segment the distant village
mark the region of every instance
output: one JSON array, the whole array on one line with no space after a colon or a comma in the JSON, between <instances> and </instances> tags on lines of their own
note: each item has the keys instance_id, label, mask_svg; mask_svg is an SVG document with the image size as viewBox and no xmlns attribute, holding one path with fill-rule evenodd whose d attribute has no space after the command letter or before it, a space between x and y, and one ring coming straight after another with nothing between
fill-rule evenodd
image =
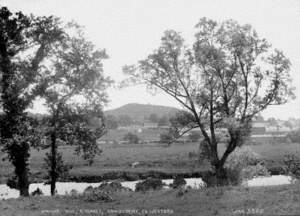
<instances>
[{"instance_id":1,"label":"distant village","mask_svg":"<svg viewBox=\"0 0 300 216\"><path fill-rule=\"evenodd\" d=\"M162 133L167 133L171 125L170 126L169 118L173 115L171 113L160 115L156 113L151 113L143 116L139 115L128 115L124 114L120 115L107 115L106 123L108 128L108 135L103 138L101 142L103 143L126 144L132 143L132 141L125 136L134 136L138 143L157 143L161 142ZM293 142L291 135L300 129L300 119L291 118L287 120L283 120L272 118L265 119L260 115L253 120L252 125L251 134L247 141L248 144L273 143L288 143ZM183 136L176 140L176 142L186 142L191 141L191 137L197 137L196 134L199 133L198 138L200 139L201 135L199 129L195 128L184 134ZM226 133L223 129L218 129L217 133L222 134Z\"/></svg>"}]
</instances>

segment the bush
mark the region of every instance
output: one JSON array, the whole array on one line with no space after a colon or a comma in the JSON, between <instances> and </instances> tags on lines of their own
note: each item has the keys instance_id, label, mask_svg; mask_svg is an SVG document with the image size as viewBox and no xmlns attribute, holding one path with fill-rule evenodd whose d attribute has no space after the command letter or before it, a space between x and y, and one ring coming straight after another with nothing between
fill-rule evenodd
<instances>
[{"instance_id":1,"label":"bush","mask_svg":"<svg viewBox=\"0 0 300 216\"><path fill-rule=\"evenodd\" d=\"M259 164L252 166L248 166L243 169L240 174L242 179L251 179L258 176L269 176L270 174L270 173L266 167L261 164Z\"/></svg>"},{"instance_id":2,"label":"bush","mask_svg":"<svg viewBox=\"0 0 300 216\"><path fill-rule=\"evenodd\" d=\"M300 143L300 130L296 130L298 131L293 131L289 132L287 136L290 140L291 142L296 143Z\"/></svg>"},{"instance_id":3,"label":"bush","mask_svg":"<svg viewBox=\"0 0 300 216\"><path fill-rule=\"evenodd\" d=\"M107 192L100 190L96 190L98 189L94 190L93 190L88 193L85 193L83 194L85 202L86 201L92 202L99 201L109 202L113 201L113 199Z\"/></svg>"},{"instance_id":4,"label":"bush","mask_svg":"<svg viewBox=\"0 0 300 216\"><path fill-rule=\"evenodd\" d=\"M13 189L17 189L18 190L19 189L17 176L15 175L14 175L8 179L7 182L7 186Z\"/></svg>"},{"instance_id":5,"label":"bush","mask_svg":"<svg viewBox=\"0 0 300 216\"><path fill-rule=\"evenodd\" d=\"M130 133L125 134L123 138L125 141L129 141L129 142L134 144L138 144L140 139L139 138L138 136L134 134L129 132Z\"/></svg>"},{"instance_id":6,"label":"bush","mask_svg":"<svg viewBox=\"0 0 300 216\"><path fill-rule=\"evenodd\" d=\"M78 191L75 189L73 189L70 191L70 195L73 196L73 197L78 195Z\"/></svg>"},{"instance_id":7,"label":"bush","mask_svg":"<svg viewBox=\"0 0 300 216\"><path fill-rule=\"evenodd\" d=\"M300 178L300 158L296 156L293 154L289 154L284 156L284 165L285 173L286 173L293 176L297 178Z\"/></svg>"},{"instance_id":8,"label":"bush","mask_svg":"<svg viewBox=\"0 0 300 216\"><path fill-rule=\"evenodd\" d=\"M123 187L120 182L115 182L117 181L109 183L107 182L105 182L103 183L97 187L93 188L92 186L89 186L84 190L83 195L84 199L88 201L107 201L105 202L113 201L113 199L110 195L118 191L130 191L130 189L128 188Z\"/></svg>"},{"instance_id":9,"label":"bush","mask_svg":"<svg viewBox=\"0 0 300 216\"><path fill-rule=\"evenodd\" d=\"M242 148L238 148L230 155L225 164L225 166L227 173L227 177L230 184L234 185L241 184L243 180L253 178L257 176L266 176L270 175L269 171L267 169L263 164L263 160L262 160L261 156L256 153L249 147L240 147Z\"/></svg>"},{"instance_id":10,"label":"bush","mask_svg":"<svg viewBox=\"0 0 300 216\"><path fill-rule=\"evenodd\" d=\"M164 133L160 134L160 143L169 144L173 141L174 138L173 137L170 133Z\"/></svg>"},{"instance_id":11,"label":"bush","mask_svg":"<svg viewBox=\"0 0 300 216\"><path fill-rule=\"evenodd\" d=\"M246 146L247 147L240 147L235 150L228 158L225 164L225 167L228 169L234 170L235 169L242 169L248 166L256 165L261 162L262 162L262 160L261 156L253 151L250 147Z\"/></svg>"},{"instance_id":12,"label":"bush","mask_svg":"<svg viewBox=\"0 0 300 216\"><path fill-rule=\"evenodd\" d=\"M184 178L179 176L176 176L173 181L173 185L172 183L171 186L173 189L179 188L187 184L186 183L186 182Z\"/></svg>"},{"instance_id":13,"label":"bush","mask_svg":"<svg viewBox=\"0 0 300 216\"><path fill-rule=\"evenodd\" d=\"M272 175L281 175L286 174L285 166L280 164L276 164L274 165L268 165L267 167L269 171Z\"/></svg>"},{"instance_id":14,"label":"bush","mask_svg":"<svg viewBox=\"0 0 300 216\"><path fill-rule=\"evenodd\" d=\"M91 192L95 189L91 186L89 186L84 190L83 194L89 193L93 193Z\"/></svg>"},{"instance_id":15,"label":"bush","mask_svg":"<svg viewBox=\"0 0 300 216\"><path fill-rule=\"evenodd\" d=\"M161 179L152 178L148 178L145 180L137 183L135 189L137 191L143 191L154 190L158 190L162 189L163 185L163 183Z\"/></svg>"},{"instance_id":16,"label":"bush","mask_svg":"<svg viewBox=\"0 0 300 216\"><path fill-rule=\"evenodd\" d=\"M106 182L101 184L101 185L97 187L97 189L110 193L116 192L119 191L125 190L127 191L131 189L122 186L120 182L116 181L112 181L114 182L108 183Z\"/></svg>"},{"instance_id":17,"label":"bush","mask_svg":"<svg viewBox=\"0 0 300 216\"><path fill-rule=\"evenodd\" d=\"M41 189L39 188L38 188L30 194L33 196L36 196L43 195L43 193Z\"/></svg>"},{"instance_id":18,"label":"bush","mask_svg":"<svg viewBox=\"0 0 300 216\"><path fill-rule=\"evenodd\" d=\"M176 194L177 197L181 197L185 194L188 193L188 189L186 188L184 188L180 187Z\"/></svg>"},{"instance_id":19,"label":"bush","mask_svg":"<svg viewBox=\"0 0 300 216\"><path fill-rule=\"evenodd\" d=\"M109 202L113 201L113 196L112 198L111 194L117 191L124 190L129 190L129 189L122 187L122 186L119 182L115 182L109 183L105 182L99 186L94 188L91 186L87 187L84 191L82 197L83 195L84 200L92 202L96 201L100 201Z\"/></svg>"}]
</instances>

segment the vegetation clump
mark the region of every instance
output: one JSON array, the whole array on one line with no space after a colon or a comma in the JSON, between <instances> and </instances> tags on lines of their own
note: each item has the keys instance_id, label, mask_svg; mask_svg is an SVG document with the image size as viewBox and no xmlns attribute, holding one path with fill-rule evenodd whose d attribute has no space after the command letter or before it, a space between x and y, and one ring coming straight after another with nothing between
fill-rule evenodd
<instances>
[{"instance_id":1,"label":"vegetation clump","mask_svg":"<svg viewBox=\"0 0 300 216\"><path fill-rule=\"evenodd\" d=\"M113 194L120 191L129 191L130 189L123 187L120 182L115 182L107 183L109 182L105 182L100 185L100 186L93 188L95 187L90 186L85 189L82 195L85 201L102 201L109 202L114 200L112 196L112 194Z\"/></svg>"},{"instance_id":2,"label":"vegetation clump","mask_svg":"<svg viewBox=\"0 0 300 216\"><path fill-rule=\"evenodd\" d=\"M43 195L43 193L41 189L39 188L38 188L30 194L32 195L30 196L36 196Z\"/></svg>"},{"instance_id":3,"label":"vegetation clump","mask_svg":"<svg viewBox=\"0 0 300 216\"><path fill-rule=\"evenodd\" d=\"M110 183L106 182L100 185L97 189L105 191L109 193L120 191L125 191L123 190L127 191L131 189L124 187L123 187L119 181L114 181Z\"/></svg>"},{"instance_id":4,"label":"vegetation clump","mask_svg":"<svg viewBox=\"0 0 300 216\"><path fill-rule=\"evenodd\" d=\"M89 201L101 201L110 202L114 200L112 196L115 192L123 191L125 190L126 191L130 190L130 189L123 187L120 182L112 182L110 183L106 182L95 188L91 186L90 186L85 189L82 196L84 197L84 200Z\"/></svg>"},{"instance_id":5,"label":"vegetation clump","mask_svg":"<svg viewBox=\"0 0 300 216\"><path fill-rule=\"evenodd\" d=\"M89 193L84 193L83 196L84 200L87 201L91 202L100 201L109 202L113 201L113 199L111 195L107 192L102 190L96 190L98 189L94 190L93 190Z\"/></svg>"},{"instance_id":6,"label":"vegetation clump","mask_svg":"<svg viewBox=\"0 0 300 216\"><path fill-rule=\"evenodd\" d=\"M161 179L152 178L150 177L143 181L137 183L135 189L135 191L142 191L144 192L150 190L158 190L162 189L163 185L163 183Z\"/></svg>"},{"instance_id":7,"label":"vegetation clump","mask_svg":"<svg viewBox=\"0 0 300 216\"><path fill-rule=\"evenodd\" d=\"M287 137L289 138L292 143L300 143L300 130L295 130L297 131L292 131L288 133Z\"/></svg>"},{"instance_id":8,"label":"vegetation clump","mask_svg":"<svg viewBox=\"0 0 300 216\"><path fill-rule=\"evenodd\" d=\"M18 190L19 189L18 180L16 175L14 175L8 179L6 185L7 183L7 186L13 189L17 189Z\"/></svg>"},{"instance_id":9,"label":"vegetation clump","mask_svg":"<svg viewBox=\"0 0 300 216\"><path fill-rule=\"evenodd\" d=\"M172 188L174 189L184 187L182 186L186 185L186 182L184 178L180 176L176 176L174 179L172 184L171 185Z\"/></svg>"},{"instance_id":10,"label":"vegetation clump","mask_svg":"<svg viewBox=\"0 0 300 216\"><path fill-rule=\"evenodd\" d=\"M285 173L294 176L292 177L300 178L300 158L293 154L289 154L284 156L284 167Z\"/></svg>"},{"instance_id":11,"label":"vegetation clump","mask_svg":"<svg viewBox=\"0 0 300 216\"><path fill-rule=\"evenodd\" d=\"M226 165L227 170L230 174L231 183L238 184L242 183L243 180L253 178L257 176L269 176L270 174L268 170L264 165L264 161L262 160L261 156L256 153L249 147L240 147L234 152L230 155L227 161L225 167Z\"/></svg>"},{"instance_id":12,"label":"vegetation clump","mask_svg":"<svg viewBox=\"0 0 300 216\"><path fill-rule=\"evenodd\" d=\"M125 134L123 138L124 140L134 144L138 144L140 140L138 136L135 134L128 132L130 133Z\"/></svg>"}]
</instances>

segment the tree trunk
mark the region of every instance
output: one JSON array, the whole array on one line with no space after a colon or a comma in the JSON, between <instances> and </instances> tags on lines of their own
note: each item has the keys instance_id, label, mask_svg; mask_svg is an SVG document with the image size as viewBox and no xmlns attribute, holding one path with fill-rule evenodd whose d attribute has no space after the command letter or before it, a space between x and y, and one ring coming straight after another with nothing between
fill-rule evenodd
<instances>
[{"instance_id":1,"label":"tree trunk","mask_svg":"<svg viewBox=\"0 0 300 216\"><path fill-rule=\"evenodd\" d=\"M18 187L20 192L20 196L29 196L29 186L28 175L28 171L26 163L22 162L23 163L18 163L18 166L16 166L16 170L15 172L17 176L18 180Z\"/></svg>"},{"instance_id":2,"label":"tree trunk","mask_svg":"<svg viewBox=\"0 0 300 216\"><path fill-rule=\"evenodd\" d=\"M228 183L228 178L226 170L224 167L224 164L220 163L219 163L215 165L215 172L216 182L216 186L221 186L228 185L229 181Z\"/></svg>"},{"instance_id":3,"label":"tree trunk","mask_svg":"<svg viewBox=\"0 0 300 216\"><path fill-rule=\"evenodd\" d=\"M18 188L20 192L20 196L29 196L29 189L28 170L28 163L27 163L29 156L29 152L28 154L29 149L29 145L26 143L16 144L16 143L9 146L10 150L9 152L12 156L11 159L13 164L15 168L15 173L17 177L17 182Z\"/></svg>"},{"instance_id":4,"label":"tree trunk","mask_svg":"<svg viewBox=\"0 0 300 216\"><path fill-rule=\"evenodd\" d=\"M56 161L57 163L56 158L57 149L56 142L56 134L54 131L53 134L51 136L51 169L50 173L51 183L50 181L51 187L51 195L54 196L55 194L56 184L57 176L56 167L57 169Z\"/></svg>"},{"instance_id":5,"label":"tree trunk","mask_svg":"<svg viewBox=\"0 0 300 216\"><path fill-rule=\"evenodd\" d=\"M27 196L25 197L29 196L29 189L28 172L26 168L22 171L18 177L18 181L20 193L20 196Z\"/></svg>"}]
</instances>

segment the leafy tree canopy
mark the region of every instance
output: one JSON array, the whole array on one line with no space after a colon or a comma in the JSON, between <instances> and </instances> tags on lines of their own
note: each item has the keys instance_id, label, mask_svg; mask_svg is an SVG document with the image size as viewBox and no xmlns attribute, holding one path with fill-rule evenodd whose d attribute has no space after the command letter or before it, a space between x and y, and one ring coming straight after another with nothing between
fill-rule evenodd
<instances>
[{"instance_id":1,"label":"leafy tree canopy","mask_svg":"<svg viewBox=\"0 0 300 216\"><path fill-rule=\"evenodd\" d=\"M206 145L211 163L215 169L218 177L225 177L224 164L227 158L234 150L238 146L242 145L245 137L249 134L252 118L270 105L278 105L286 103L288 99L294 97L290 74L290 62L280 50L273 49L266 39L260 38L250 24L242 25L231 19L220 23L203 17L195 27L196 31L195 40L192 46L188 46L180 34L173 30L166 31L161 40L161 46L146 58L135 65L124 66L123 71L130 77L123 83L144 83L151 89L160 89L178 101L192 117L192 121L202 132L204 140L201 145ZM219 127L227 128L229 137L226 150L221 157L218 153L218 140L214 131Z\"/></svg>"}]
</instances>

